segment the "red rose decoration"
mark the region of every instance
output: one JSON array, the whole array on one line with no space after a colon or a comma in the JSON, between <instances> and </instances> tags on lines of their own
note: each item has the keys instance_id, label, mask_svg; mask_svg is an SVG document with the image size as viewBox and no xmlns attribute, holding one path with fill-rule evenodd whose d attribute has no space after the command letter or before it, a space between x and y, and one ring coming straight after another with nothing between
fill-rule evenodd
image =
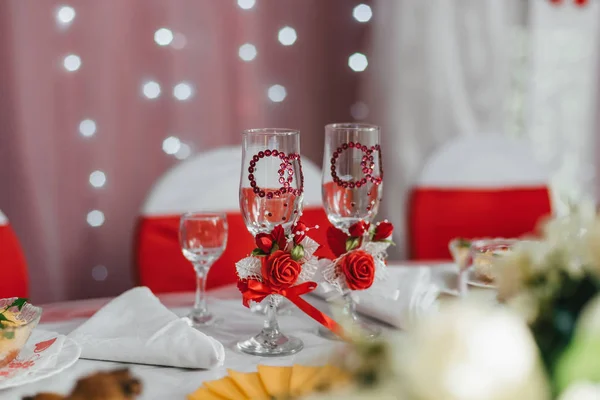
<instances>
[{"instance_id":1,"label":"red rose decoration","mask_svg":"<svg viewBox=\"0 0 600 400\"><path fill-rule=\"evenodd\" d=\"M374 235L372 240L375 241L380 241L384 240L388 238L392 235L393 231L393 225L390 223L385 221L380 223L376 226Z\"/></svg>"},{"instance_id":2,"label":"red rose decoration","mask_svg":"<svg viewBox=\"0 0 600 400\"><path fill-rule=\"evenodd\" d=\"M271 237L274 243L277 243L279 249L284 250L286 246L287 242L287 240L284 228L280 225L276 225L271 233Z\"/></svg>"},{"instance_id":3,"label":"red rose decoration","mask_svg":"<svg viewBox=\"0 0 600 400\"><path fill-rule=\"evenodd\" d=\"M265 253L269 254L273 245L273 240L270 234L263 233L259 233L255 238L255 240L257 247Z\"/></svg>"},{"instance_id":4,"label":"red rose decoration","mask_svg":"<svg viewBox=\"0 0 600 400\"><path fill-rule=\"evenodd\" d=\"M297 280L302 268L300 264L292 259L290 254L278 249L270 255L262 259L262 274L263 282L274 289L285 289L291 287Z\"/></svg>"},{"instance_id":5,"label":"red rose decoration","mask_svg":"<svg viewBox=\"0 0 600 400\"><path fill-rule=\"evenodd\" d=\"M371 224L362 220L350 226L349 230L350 236L355 237L362 237L369 229L370 225Z\"/></svg>"},{"instance_id":6,"label":"red rose decoration","mask_svg":"<svg viewBox=\"0 0 600 400\"><path fill-rule=\"evenodd\" d=\"M338 264L341 272L345 276L348 287L352 290L363 290L369 288L373 284L375 272L375 263L373 257L367 252L361 250L357 250L349 253L340 260Z\"/></svg>"},{"instance_id":7,"label":"red rose decoration","mask_svg":"<svg viewBox=\"0 0 600 400\"><path fill-rule=\"evenodd\" d=\"M330 248L336 257L338 257L345 253L346 253L346 241L349 237L342 231L330 226L327 230L327 241Z\"/></svg>"},{"instance_id":8,"label":"red rose decoration","mask_svg":"<svg viewBox=\"0 0 600 400\"><path fill-rule=\"evenodd\" d=\"M306 236L306 229L307 227L305 223L301 221L298 221L295 225L292 230L294 234L294 240L293 238L295 244L300 244L302 241Z\"/></svg>"}]
</instances>

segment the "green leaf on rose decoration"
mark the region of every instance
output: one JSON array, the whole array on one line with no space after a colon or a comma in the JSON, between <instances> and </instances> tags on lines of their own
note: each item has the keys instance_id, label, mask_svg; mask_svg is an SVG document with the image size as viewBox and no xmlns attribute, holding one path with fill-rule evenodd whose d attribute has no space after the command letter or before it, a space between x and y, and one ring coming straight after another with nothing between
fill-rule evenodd
<instances>
[{"instance_id":1,"label":"green leaf on rose decoration","mask_svg":"<svg viewBox=\"0 0 600 400\"><path fill-rule=\"evenodd\" d=\"M391 240L382 240L378 242L386 243L393 246L397 245L394 243L396 242L394 242Z\"/></svg>"},{"instance_id":2,"label":"green leaf on rose decoration","mask_svg":"<svg viewBox=\"0 0 600 400\"><path fill-rule=\"evenodd\" d=\"M297 245L295 246L294 246L291 252L291 256L294 261L298 261L304 257L304 249L302 245Z\"/></svg>"},{"instance_id":3,"label":"green leaf on rose decoration","mask_svg":"<svg viewBox=\"0 0 600 400\"><path fill-rule=\"evenodd\" d=\"M359 247L360 245L361 238L355 237L351 237L346 240L346 251L348 252L355 249Z\"/></svg>"},{"instance_id":4,"label":"green leaf on rose decoration","mask_svg":"<svg viewBox=\"0 0 600 400\"><path fill-rule=\"evenodd\" d=\"M17 307L20 312L22 308L28 301L26 298L18 298L15 300L6 308L7 310L13 307Z\"/></svg>"},{"instance_id":5,"label":"green leaf on rose decoration","mask_svg":"<svg viewBox=\"0 0 600 400\"><path fill-rule=\"evenodd\" d=\"M274 243L271 250L270 254L273 254L274 252L279 250L279 245L276 243Z\"/></svg>"},{"instance_id":6,"label":"green leaf on rose decoration","mask_svg":"<svg viewBox=\"0 0 600 400\"><path fill-rule=\"evenodd\" d=\"M260 249L258 248L254 249L251 254L253 255L251 256L266 256L267 254Z\"/></svg>"},{"instance_id":7,"label":"green leaf on rose decoration","mask_svg":"<svg viewBox=\"0 0 600 400\"><path fill-rule=\"evenodd\" d=\"M13 331L8 331L3 333L3 337L7 339L14 339L15 335L15 332Z\"/></svg>"}]
</instances>

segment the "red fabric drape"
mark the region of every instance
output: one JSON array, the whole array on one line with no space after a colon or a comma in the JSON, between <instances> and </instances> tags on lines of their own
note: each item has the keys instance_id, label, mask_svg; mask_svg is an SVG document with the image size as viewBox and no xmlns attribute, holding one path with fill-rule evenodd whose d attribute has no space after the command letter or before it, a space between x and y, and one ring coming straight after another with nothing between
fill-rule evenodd
<instances>
[{"instance_id":1,"label":"red fabric drape","mask_svg":"<svg viewBox=\"0 0 600 400\"><path fill-rule=\"evenodd\" d=\"M28 277L26 261L19 242L13 230L9 225L0 226L0 298L17 297L28 297Z\"/></svg>"},{"instance_id":2,"label":"red fabric drape","mask_svg":"<svg viewBox=\"0 0 600 400\"><path fill-rule=\"evenodd\" d=\"M190 291L195 289L195 278L192 266L184 257L181 252L178 239L179 221L179 215L155 217L142 217L139 222L136 249L136 262L137 280L139 284L149 287L155 293ZM235 263L242 258L248 255L255 247L254 240L247 230L242 217L240 213L227 213L229 229L227 248L222 256L212 267L208 275L207 288L212 288L236 282ZM326 244L326 230L329 223L323 209L306 209L303 214L302 220L306 222L309 227L319 225L320 229L310 231L309 236L322 244ZM321 248L317 255L331 257L329 251L325 248Z\"/></svg>"},{"instance_id":3,"label":"red fabric drape","mask_svg":"<svg viewBox=\"0 0 600 400\"><path fill-rule=\"evenodd\" d=\"M547 187L533 187L529 188L497 189L455 189L417 188L412 191L409 209L409 236L411 258L417 260L441 260L450 258L448 247L449 241L457 237L471 238L486 237L518 237L534 231L540 219L551 214L551 203Z\"/></svg>"}]
</instances>

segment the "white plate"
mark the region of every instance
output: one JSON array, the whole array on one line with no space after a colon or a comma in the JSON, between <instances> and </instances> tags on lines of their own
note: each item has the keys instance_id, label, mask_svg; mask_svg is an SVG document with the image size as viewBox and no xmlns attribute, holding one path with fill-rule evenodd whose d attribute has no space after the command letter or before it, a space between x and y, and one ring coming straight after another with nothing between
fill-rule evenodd
<instances>
[{"instance_id":1,"label":"white plate","mask_svg":"<svg viewBox=\"0 0 600 400\"><path fill-rule=\"evenodd\" d=\"M28 384L50 377L59 373L73 365L79 358L81 354L81 347L76 342L66 336L61 350L57 357L55 365L35 370L26 375L4 380L5 381L0 382L0 390ZM55 333L56 336L64 336L59 334Z\"/></svg>"},{"instance_id":2,"label":"white plate","mask_svg":"<svg viewBox=\"0 0 600 400\"><path fill-rule=\"evenodd\" d=\"M468 273L468 279L467 284L474 287L490 289L495 289L497 288L495 284L483 282L478 279L474 270L470 270Z\"/></svg>"}]
</instances>

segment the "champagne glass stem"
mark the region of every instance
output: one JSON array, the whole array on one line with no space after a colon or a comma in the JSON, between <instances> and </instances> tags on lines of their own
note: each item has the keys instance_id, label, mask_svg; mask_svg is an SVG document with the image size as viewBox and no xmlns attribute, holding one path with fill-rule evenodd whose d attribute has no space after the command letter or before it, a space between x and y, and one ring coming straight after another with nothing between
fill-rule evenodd
<instances>
[{"instance_id":1,"label":"champagne glass stem","mask_svg":"<svg viewBox=\"0 0 600 400\"><path fill-rule=\"evenodd\" d=\"M194 268L196 272L197 284L196 290L195 301L193 309L193 314L197 316L202 316L207 314L206 299L206 278L210 265L207 263L202 262L194 263Z\"/></svg>"},{"instance_id":2,"label":"champagne glass stem","mask_svg":"<svg viewBox=\"0 0 600 400\"><path fill-rule=\"evenodd\" d=\"M280 334L279 327L277 319L277 313L276 306L270 300L266 310L266 317L263 328L263 334L270 338L276 337Z\"/></svg>"},{"instance_id":3,"label":"champagne glass stem","mask_svg":"<svg viewBox=\"0 0 600 400\"><path fill-rule=\"evenodd\" d=\"M345 302L343 312L345 315L352 319L353 322L357 322L359 318L357 314L356 313L356 306L353 298L352 297L352 292L349 291L343 295L344 300Z\"/></svg>"}]
</instances>

